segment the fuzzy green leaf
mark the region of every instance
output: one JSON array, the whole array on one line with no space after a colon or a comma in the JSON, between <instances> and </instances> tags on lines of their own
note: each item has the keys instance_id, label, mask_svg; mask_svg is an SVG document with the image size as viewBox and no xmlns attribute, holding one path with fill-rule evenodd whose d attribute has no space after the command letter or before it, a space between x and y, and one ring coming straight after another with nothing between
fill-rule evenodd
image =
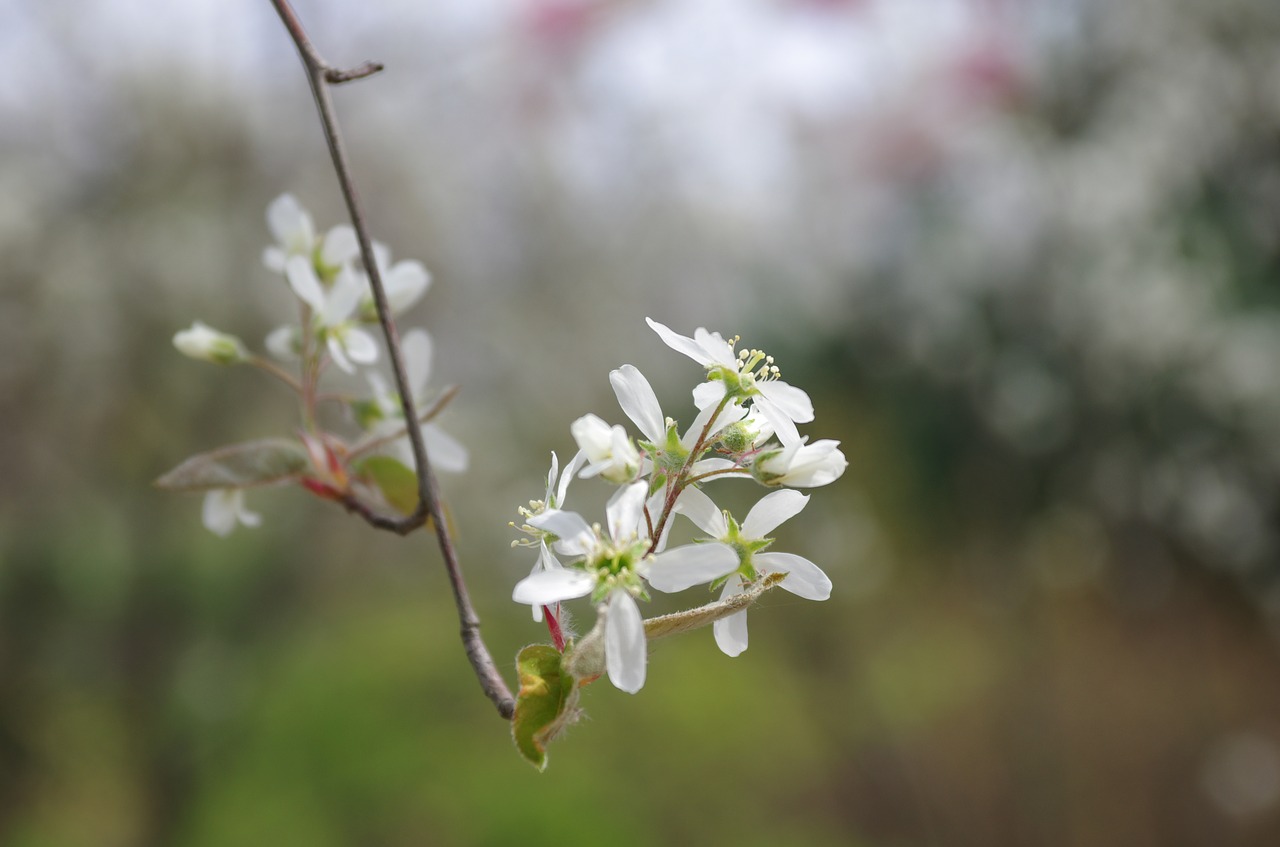
<instances>
[{"instance_id":1,"label":"fuzzy green leaf","mask_svg":"<svg viewBox=\"0 0 1280 847\"><path fill-rule=\"evenodd\" d=\"M173 491L203 491L226 488L243 488L281 482L300 476L309 466L309 460L303 446L293 439L271 438L228 446L190 457L154 482L157 487Z\"/></svg>"},{"instance_id":2,"label":"fuzzy green leaf","mask_svg":"<svg viewBox=\"0 0 1280 847\"><path fill-rule=\"evenodd\" d=\"M375 485L389 504L397 511L406 515L411 514L416 510L419 500L417 475L396 458L388 456L374 455L360 462L356 471Z\"/></svg>"},{"instance_id":3,"label":"fuzzy green leaf","mask_svg":"<svg viewBox=\"0 0 1280 847\"><path fill-rule=\"evenodd\" d=\"M550 645L530 645L521 650L516 660L520 685L512 725L513 739L521 755L541 771L546 768L546 747L565 727L576 719L577 688L571 675L562 669L562 654Z\"/></svg>"}]
</instances>

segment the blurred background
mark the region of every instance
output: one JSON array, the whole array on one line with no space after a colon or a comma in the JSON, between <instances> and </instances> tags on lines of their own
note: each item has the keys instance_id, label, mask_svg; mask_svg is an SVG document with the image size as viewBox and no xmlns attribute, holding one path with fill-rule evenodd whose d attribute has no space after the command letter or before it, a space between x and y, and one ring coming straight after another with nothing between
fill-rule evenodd
<instances>
[{"instance_id":1,"label":"blurred background","mask_svg":"<svg viewBox=\"0 0 1280 847\"><path fill-rule=\"evenodd\" d=\"M291 294L261 264L267 202L289 190L327 227L342 220L338 193L296 54L267 0L85 4L0 0L0 720L0 843L7 845L742 845L1276 845L1280 836L1280 5L1266 0L488 0L354 4L297 0L319 50L338 66L379 59L387 72L335 92L375 236L434 271L433 288L401 325L426 327L436 338L436 384L462 386L443 423L471 448L471 472L443 479L488 645L507 669L520 646L547 637L508 597L531 557L508 547L516 507L541 494L548 452L572 453L567 424L588 410L620 423L606 371L628 361L649 375L668 414L688 420L697 366L665 348L643 323L649 315L685 333L704 325L768 350L818 408L808 435L842 440L851 468L787 526L780 544L823 565L836 587L825 605L776 592L751 613L752 648L731 661L704 631L660 645L639 697L594 684L584 694L589 717L555 745L545 775L524 764L466 666L439 556L427 535L392 538L293 488L250 494L265 523L220 541L201 528L199 497L159 493L149 483L190 453L295 429L292 399L258 373L183 359L170 338L197 318L254 343L291 314ZM697 591L653 603L655 613L702 601Z\"/></svg>"}]
</instances>

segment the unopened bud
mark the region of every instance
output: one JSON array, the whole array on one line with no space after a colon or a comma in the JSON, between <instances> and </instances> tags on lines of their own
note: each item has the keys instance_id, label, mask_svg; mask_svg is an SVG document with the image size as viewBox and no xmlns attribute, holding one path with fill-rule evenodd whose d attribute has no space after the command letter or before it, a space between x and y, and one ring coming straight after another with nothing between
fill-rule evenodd
<instances>
[{"instance_id":1,"label":"unopened bud","mask_svg":"<svg viewBox=\"0 0 1280 847\"><path fill-rule=\"evenodd\" d=\"M189 357L219 364L236 364L249 360L249 353L241 341L236 337L217 331L197 320L190 328L176 333L172 341L178 350Z\"/></svg>"}]
</instances>

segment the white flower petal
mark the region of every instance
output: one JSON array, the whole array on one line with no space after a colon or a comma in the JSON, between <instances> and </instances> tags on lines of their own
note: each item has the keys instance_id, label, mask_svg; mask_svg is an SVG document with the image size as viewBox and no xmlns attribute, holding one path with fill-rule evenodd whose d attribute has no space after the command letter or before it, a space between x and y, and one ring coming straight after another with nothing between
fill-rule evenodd
<instances>
[{"instance_id":1,"label":"white flower petal","mask_svg":"<svg viewBox=\"0 0 1280 847\"><path fill-rule=\"evenodd\" d=\"M745 538L757 540L765 538L779 525L802 511L810 497L797 491L787 489L770 493L757 502L749 512L741 526L742 533Z\"/></svg>"},{"instance_id":2,"label":"white flower petal","mask_svg":"<svg viewBox=\"0 0 1280 847\"><path fill-rule=\"evenodd\" d=\"M414 401L419 401L429 382L433 360L433 343L429 334L424 329L414 328L405 333L401 340L401 348L404 359L407 379L414 396Z\"/></svg>"},{"instance_id":3,"label":"white flower petal","mask_svg":"<svg viewBox=\"0 0 1280 847\"><path fill-rule=\"evenodd\" d=\"M695 406L701 410L705 410L718 404L723 398L725 394L725 383L721 380L714 380L701 383L693 389L692 395L694 400Z\"/></svg>"},{"instance_id":4,"label":"white flower petal","mask_svg":"<svg viewBox=\"0 0 1280 847\"><path fill-rule=\"evenodd\" d=\"M397 315L410 308L421 298L428 288L431 278L429 273L420 262L410 260L397 263L383 278L384 288L390 310L393 315Z\"/></svg>"},{"instance_id":5,"label":"white flower petal","mask_svg":"<svg viewBox=\"0 0 1280 847\"><path fill-rule=\"evenodd\" d=\"M205 527L218 536L225 537L233 530L236 524L236 508L231 498L240 492L229 489L219 489L208 492L205 496L202 508L202 521Z\"/></svg>"},{"instance_id":6,"label":"white flower petal","mask_svg":"<svg viewBox=\"0 0 1280 847\"><path fill-rule=\"evenodd\" d=\"M215 489L206 494L202 507L202 521L205 527L220 537L226 537L239 523L249 527L255 527L261 524L261 516L246 509L244 503L244 492L239 489Z\"/></svg>"},{"instance_id":7,"label":"white flower petal","mask_svg":"<svg viewBox=\"0 0 1280 847\"><path fill-rule=\"evenodd\" d=\"M330 229L324 238L320 254L321 261L327 268L336 268L359 257L359 244L354 229L348 224L339 224Z\"/></svg>"},{"instance_id":8,"label":"white flower petal","mask_svg":"<svg viewBox=\"0 0 1280 847\"><path fill-rule=\"evenodd\" d=\"M357 364L368 365L378 360L378 346L372 335L362 329L352 326L346 326L341 333L342 344L349 359Z\"/></svg>"},{"instance_id":9,"label":"white flower petal","mask_svg":"<svg viewBox=\"0 0 1280 847\"><path fill-rule=\"evenodd\" d=\"M610 381L620 406L624 412L651 443L662 445L665 433L665 422L661 408L651 385L640 371L632 365L627 364L610 372Z\"/></svg>"},{"instance_id":10,"label":"white flower petal","mask_svg":"<svg viewBox=\"0 0 1280 847\"><path fill-rule=\"evenodd\" d=\"M442 472L459 473L466 471L469 464L469 452L462 443L433 423L422 424L421 429L427 454L433 468Z\"/></svg>"},{"instance_id":11,"label":"white flower petal","mask_svg":"<svg viewBox=\"0 0 1280 847\"><path fill-rule=\"evenodd\" d=\"M580 570L561 568L534 573L518 582L513 591L512 599L516 602L528 604L549 605L565 600L581 597L590 593L595 585L595 577Z\"/></svg>"},{"instance_id":12,"label":"white flower petal","mask_svg":"<svg viewBox=\"0 0 1280 847\"><path fill-rule=\"evenodd\" d=\"M725 654L731 657L736 657L746 650L748 645L747 608L714 622L713 631L716 643ZM740 576L735 573L727 580L720 597L722 601L743 592Z\"/></svg>"},{"instance_id":13,"label":"white flower petal","mask_svg":"<svg viewBox=\"0 0 1280 847\"><path fill-rule=\"evenodd\" d=\"M648 580L653 587L663 592L677 592L696 585L711 582L734 571L740 563L737 551L725 544L715 542L687 545L666 551L656 557L649 569Z\"/></svg>"},{"instance_id":14,"label":"white flower petal","mask_svg":"<svg viewBox=\"0 0 1280 847\"><path fill-rule=\"evenodd\" d=\"M343 340L338 334L331 334L328 339L327 345L330 356L334 362L339 368L348 373L355 373L355 367L348 358L344 347Z\"/></svg>"},{"instance_id":15,"label":"white flower petal","mask_svg":"<svg viewBox=\"0 0 1280 847\"><path fill-rule=\"evenodd\" d=\"M713 363L712 359L703 348L692 339L676 333L663 324L646 317L646 323L659 335L663 342L673 349L693 359L705 367Z\"/></svg>"},{"instance_id":16,"label":"white flower petal","mask_svg":"<svg viewBox=\"0 0 1280 847\"><path fill-rule=\"evenodd\" d=\"M613 495L606 507L606 517L610 535L616 542L632 538L638 534L643 521L643 512L647 491L647 482L640 480L620 489Z\"/></svg>"},{"instance_id":17,"label":"white flower petal","mask_svg":"<svg viewBox=\"0 0 1280 847\"><path fill-rule=\"evenodd\" d=\"M724 471L739 467L731 460L718 457L700 460L693 465L690 472L691 476L696 477L714 471ZM714 479L745 477L749 478L749 474L744 472L743 474L726 474L712 478Z\"/></svg>"},{"instance_id":18,"label":"white flower petal","mask_svg":"<svg viewBox=\"0 0 1280 847\"><path fill-rule=\"evenodd\" d=\"M722 539L728 534L728 527L722 511L704 492L699 489L690 486L685 488L676 505L675 511L685 515L711 538Z\"/></svg>"},{"instance_id":19,"label":"white flower petal","mask_svg":"<svg viewBox=\"0 0 1280 847\"><path fill-rule=\"evenodd\" d=\"M780 441L785 445L795 444L801 440L798 430L791 418L764 396L758 395L753 398L753 406L762 413L775 430Z\"/></svg>"},{"instance_id":20,"label":"white flower petal","mask_svg":"<svg viewBox=\"0 0 1280 847\"><path fill-rule=\"evenodd\" d=\"M611 682L619 689L634 694L643 687L646 675L646 658L647 648L642 617L635 601L630 595L622 591L616 591L611 594L607 610L605 639L606 649L606 669Z\"/></svg>"},{"instance_id":21,"label":"white flower petal","mask_svg":"<svg viewBox=\"0 0 1280 847\"><path fill-rule=\"evenodd\" d=\"M348 268L343 268L336 277L328 293L320 318L322 325L332 327L344 322L350 317L358 304L363 291L367 290L367 282Z\"/></svg>"},{"instance_id":22,"label":"white flower petal","mask_svg":"<svg viewBox=\"0 0 1280 847\"><path fill-rule=\"evenodd\" d=\"M785 382L777 380L767 380L756 383L757 390L793 421L797 423L811 422L814 418L813 404L806 392Z\"/></svg>"},{"instance_id":23,"label":"white flower petal","mask_svg":"<svg viewBox=\"0 0 1280 847\"><path fill-rule=\"evenodd\" d=\"M309 251L314 239L314 230L310 216L292 194L284 193L268 205L266 216L269 229L277 242L289 252L293 253Z\"/></svg>"},{"instance_id":24,"label":"white flower petal","mask_svg":"<svg viewBox=\"0 0 1280 847\"><path fill-rule=\"evenodd\" d=\"M787 573L786 578L780 583L780 587L805 599L820 601L828 599L831 593L832 583L825 573L815 564L806 558L794 554L765 552L756 554L752 561L763 571Z\"/></svg>"},{"instance_id":25,"label":"white flower petal","mask_svg":"<svg viewBox=\"0 0 1280 847\"><path fill-rule=\"evenodd\" d=\"M266 336L265 345L268 351L277 358L283 361L294 361L299 358L300 344L299 329L293 325L283 325L273 330Z\"/></svg>"},{"instance_id":26,"label":"white flower petal","mask_svg":"<svg viewBox=\"0 0 1280 847\"><path fill-rule=\"evenodd\" d=\"M574 476L586 460L586 456L579 450L561 474L554 504L557 508L563 508L566 500L568 487Z\"/></svg>"},{"instance_id":27,"label":"white flower petal","mask_svg":"<svg viewBox=\"0 0 1280 847\"><path fill-rule=\"evenodd\" d=\"M567 555L583 555L595 546L595 535L593 529L578 513L554 509L530 517L527 522L535 528L554 533L560 540L556 546L559 551Z\"/></svg>"},{"instance_id":28,"label":"white flower petal","mask_svg":"<svg viewBox=\"0 0 1280 847\"><path fill-rule=\"evenodd\" d=\"M304 257L295 255L289 258L285 267L286 277L292 290L300 299L306 303L318 314L323 313L326 303L325 293L310 261Z\"/></svg>"},{"instance_id":29,"label":"white flower petal","mask_svg":"<svg viewBox=\"0 0 1280 847\"><path fill-rule=\"evenodd\" d=\"M702 348L715 363L736 371L738 367L738 360L731 347L719 333L710 332L700 326L695 331L693 338L696 344Z\"/></svg>"},{"instance_id":30,"label":"white flower petal","mask_svg":"<svg viewBox=\"0 0 1280 847\"><path fill-rule=\"evenodd\" d=\"M594 414L587 414L574 421L570 426L571 434L582 452L590 462L597 463L610 457L612 449L613 438L611 429L607 423Z\"/></svg>"},{"instance_id":31,"label":"white flower petal","mask_svg":"<svg viewBox=\"0 0 1280 847\"><path fill-rule=\"evenodd\" d=\"M282 273L285 271L288 255L284 250L277 246L270 246L264 249L262 259L264 266L273 272Z\"/></svg>"}]
</instances>

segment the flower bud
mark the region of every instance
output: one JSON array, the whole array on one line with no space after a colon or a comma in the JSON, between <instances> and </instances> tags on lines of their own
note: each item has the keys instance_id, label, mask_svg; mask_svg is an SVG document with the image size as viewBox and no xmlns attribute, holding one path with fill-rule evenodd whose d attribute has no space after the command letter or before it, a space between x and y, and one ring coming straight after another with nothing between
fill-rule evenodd
<instances>
[{"instance_id":1,"label":"flower bud","mask_svg":"<svg viewBox=\"0 0 1280 847\"><path fill-rule=\"evenodd\" d=\"M219 364L236 364L249 360L249 354L242 342L236 337L217 331L196 320L190 328L176 333L172 341L178 350L189 357Z\"/></svg>"},{"instance_id":2,"label":"flower bud","mask_svg":"<svg viewBox=\"0 0 1280 847\"><path fill-rule=\"evenodd\" d=\"M824 439L811 444L796 442L780 449L761 452L751 466L751 474L757 481L766 486L817 487L829 484L839 478L847 468L847 460L838 447L839 441Z\"/></svg>"}]
</instances>

